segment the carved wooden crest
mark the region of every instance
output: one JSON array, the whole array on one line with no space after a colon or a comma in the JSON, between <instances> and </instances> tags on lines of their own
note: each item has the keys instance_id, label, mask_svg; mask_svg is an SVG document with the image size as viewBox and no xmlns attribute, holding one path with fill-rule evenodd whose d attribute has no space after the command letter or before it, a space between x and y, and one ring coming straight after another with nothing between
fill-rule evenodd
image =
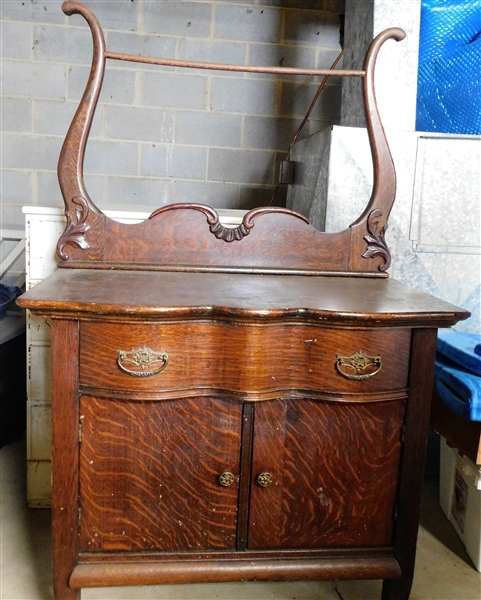
<instances>
[{"instance_id":1,"label":"carved wooden crest","mask_svg":"<svg viewBox=\"0 0 481 600\"><path fill-rule=\"evenodd\" d=\"M91 10L78 2L65 2L62 8L67 15L80 14L87 20L93 39L93 57L90 75L84 94L66 137L59 160L58 176L66 207L67 226L58 243L58 254L64 267L170 270L269 272L283 273L385 276L391 259L384 237L388 217L394 201L396 185L394 167L384 131L379 117L374 90L374 71L377 56L382 45L389 39L402 40L405 35L401 29L391 28L378 35L369 48L363 69L358 71L261 67L192 62L115 53L107 51L101 26ZM168 205L153 212L148 221L138 225L121 225L104 216L89 196L83 181L83 163L88 136L101 89L107 59L180 67L288 75L357 77L363 80L367 125L374 168L374 183L371 198L363 214L347 229L339 233L329 234L314 230L303 216L284 208L262 207L247 212L240 226L234 228L223 226L214 208L194 203Z\"/></svg>"}]
</instances>

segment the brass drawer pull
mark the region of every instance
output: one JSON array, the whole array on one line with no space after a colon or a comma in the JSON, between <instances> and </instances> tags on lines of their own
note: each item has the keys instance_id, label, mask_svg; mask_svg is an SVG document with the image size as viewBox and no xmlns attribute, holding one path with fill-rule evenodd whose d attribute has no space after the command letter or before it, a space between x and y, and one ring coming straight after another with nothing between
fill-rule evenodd
<instances>
[{"instance_id":1,"label":"brass drawer pull","mask_svg":"<svg viewBox=\"0 0 481 600\"><path fill-rule=\"evenodd\" d=\"M336 368L340 375L348 379L355 380L363 380L374 376L381 370L382 366L381 356L370 356L361 350L348 357L337 356L337 360L335 364ZM370 367L377 367L374 371L362 374L360 373ZM354 373L346 372L342 369L349 369L355 372Z\"/></svg>"},{"instance_id":2,"label":"brass drawer pull","mask_svg":"<svg viewBox=\"0 0 481 600\"><path fill-rule=\"evenodd\" d=\"M233 484L235 480L235 476L230 472L226 471L219 475L218 480L220 484L224 487L227 487Z\"/></svg>"},{"instance_id":3,"label":"brass drawer pull","mask_svg":"<svg viewBox=\"0 0 481 600\"><path fill-rule=\"evenodd\" d=\"M257 482L260 486L265 488L270 486L273 482L274 480L272 474L266 471L262 471L257 477Z\"/></svg>"},{"instance_id":4,"label":"brass drawer pull","mask_svg":"<svg viewBox=\"0 0 481 600\"><path fill-rule=\"evenodd\" d=\"M136 377L147 377L155 375L159 373L165 369L168 363L168 354L165 352L158 353L145 346L133 349L130 351L118 350L117 364L121 370L129 375ZM140 368L140 370L130 370L121 363L131 363ZM145 370L152 365L161 362L161 366L153 370Z\"/></svg>"}]
</instances>

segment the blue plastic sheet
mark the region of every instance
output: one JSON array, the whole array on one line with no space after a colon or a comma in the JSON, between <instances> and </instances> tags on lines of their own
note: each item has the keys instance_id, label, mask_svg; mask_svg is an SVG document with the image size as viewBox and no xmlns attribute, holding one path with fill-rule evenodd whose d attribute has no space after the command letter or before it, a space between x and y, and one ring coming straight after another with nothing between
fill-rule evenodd
<instances>
[{"instance_id":1,"label":"blue plastic sheet","mask_svg":"<svg viewBox=\"0 0 481 600\"><path fill-rule=\"evenodd\" d=\"M448 366L437 360L435 371L435 387L443 401L448 405L450 409L460 417L473 421L481 421L481 377L462 369Z\"/></svg>"},{"instance_id":2,"label":"blue plastic sheet","mask_svg":"<svg viewBox=\"0 0 481 600\"><path fill-rule=\"evenodd\" d=\"M438 334L437 351L442 357L451 361L457 365L469 370L476 374L481 376L481 356L475 352L475 348L481 341L481 335L454 331L450 330L440 330Z\"/></svg>"},{"instance_id":3,"label":"blue plastic sheet","mask_svg":"<svg viewBox=\"0 0 481 600\"><path fill-rule=\"evenodd\" d=\"M419 61L416 130L421 131L467 134L481 134L481 0L422 0Z\"/></svg>"},{"instance_id":4,"label":"blue plastic sheet","mask_svg":"<svg viewBox=\"0 0 481 600\"><path fill-rule=\"evenodd\" d=\"M463 418L474 421L481 421L481 356L477 355L476 348L481 342L481 335L450 331L446 332L440 331L438 335L437 354L435 370L435 387L440 396L452 411Z\"/></svg>"},{"instance_id":5,"label":"blue plastic sheet","mask_svg":"<svg viewBox=\"0 0 481 600\"><path fill-rule=\"evenodd\" d=\"M0 319L4 317L7 309L22 292L20 288L13 286L7 286L0 283Z\"/></svg>"}]
</instances>

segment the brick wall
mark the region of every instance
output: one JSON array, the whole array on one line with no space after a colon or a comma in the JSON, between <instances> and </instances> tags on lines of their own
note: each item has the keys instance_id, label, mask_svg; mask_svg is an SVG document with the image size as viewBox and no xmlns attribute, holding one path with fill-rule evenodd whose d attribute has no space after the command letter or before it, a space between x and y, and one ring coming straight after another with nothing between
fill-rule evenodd
<instances>
[{"instance_id":1,"label":"brick wall","mask_svg":"<svg viewBox=\"0 0 481 600\"><path fill-rule=\"evenodd\" d=\"M86 185L93 200L102 206L157 207L172 202L195 201L219 207L247 208L268 202L277 177L276 165L307 109L318 86L315 81L231 73L185 70L108 61L104 86L91 133L85 164ZM2 106L2 227L23 228L21 205L63 206L56 177L56 165L64 136L82 94L88 75L91 57L91 36L81 16L66 17L61 10L61 0L1 0ZM226 63L329 68L339 52L339 14L344 9L342 0L295 1L289 0L195 1L85 0L101 21L110 51ZM333 80L326 87L306 129L306 135L339 120L340 82Z\"/></svg>"}]
</instances>

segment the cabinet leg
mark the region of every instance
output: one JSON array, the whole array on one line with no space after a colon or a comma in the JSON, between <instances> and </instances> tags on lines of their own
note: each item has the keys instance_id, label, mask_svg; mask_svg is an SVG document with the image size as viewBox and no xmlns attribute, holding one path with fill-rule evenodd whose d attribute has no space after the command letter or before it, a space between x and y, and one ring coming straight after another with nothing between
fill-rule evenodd
<instances>
[{"instance_id":1,"label":"cabinet leg","mask_svg":"<svg viewBox=\"0 0 481 600\"><path fill-rule=\"evenodd\" d=\"M72 365L64 369L52 369L52 412L55 416L52 423L52 539L54 596L55 600L80 600L80 590L70 588L69 579L77 562L79 518L78 501L79 421L78 392L78 361L71 361ZM77 356L79 341L78 322L66 320L52 324L52 364L65 364L66 357Z\"/></svg>"},{"instance_id":2,"label":"cabinet leg","mask_svg":"<svg viewBox=\"0 0 481 600\"><path fill-rule=\"evenodd\" d=\"M401 569L402 576L398 579L384 580L382 592L382 600L408 600L413 581L423 479L425 451L429 423L430 401L432 390L434 360L436 349L436 329L414 329L412 335L412 352L410 366L410 388L406 411L404 449L399 483L398 512L394 535L394 555Z\"/></svg>"},{"instance_id":3,"label":"cabinet leg","mask_svg":"<svg viewBox=\"0 0 481 600\"><path fill-rule=\"evenodd\" d=\"M413 576L404 576L398 579L388 579L383 581L382 592L382 600L409 600L410 593L412 586Z\"/></svg>"},{"instance_id":4,"label":"cabinet leg","mask_svg":"<svg viewBox=\"0 0 481 600\"><path fill-rule=\"evenodd\" d=\"M54 581L54 600L81 600L81 589L73 589L68 586L62 584L64 583L58 581Z\"/></svg>"}]
</instances>

